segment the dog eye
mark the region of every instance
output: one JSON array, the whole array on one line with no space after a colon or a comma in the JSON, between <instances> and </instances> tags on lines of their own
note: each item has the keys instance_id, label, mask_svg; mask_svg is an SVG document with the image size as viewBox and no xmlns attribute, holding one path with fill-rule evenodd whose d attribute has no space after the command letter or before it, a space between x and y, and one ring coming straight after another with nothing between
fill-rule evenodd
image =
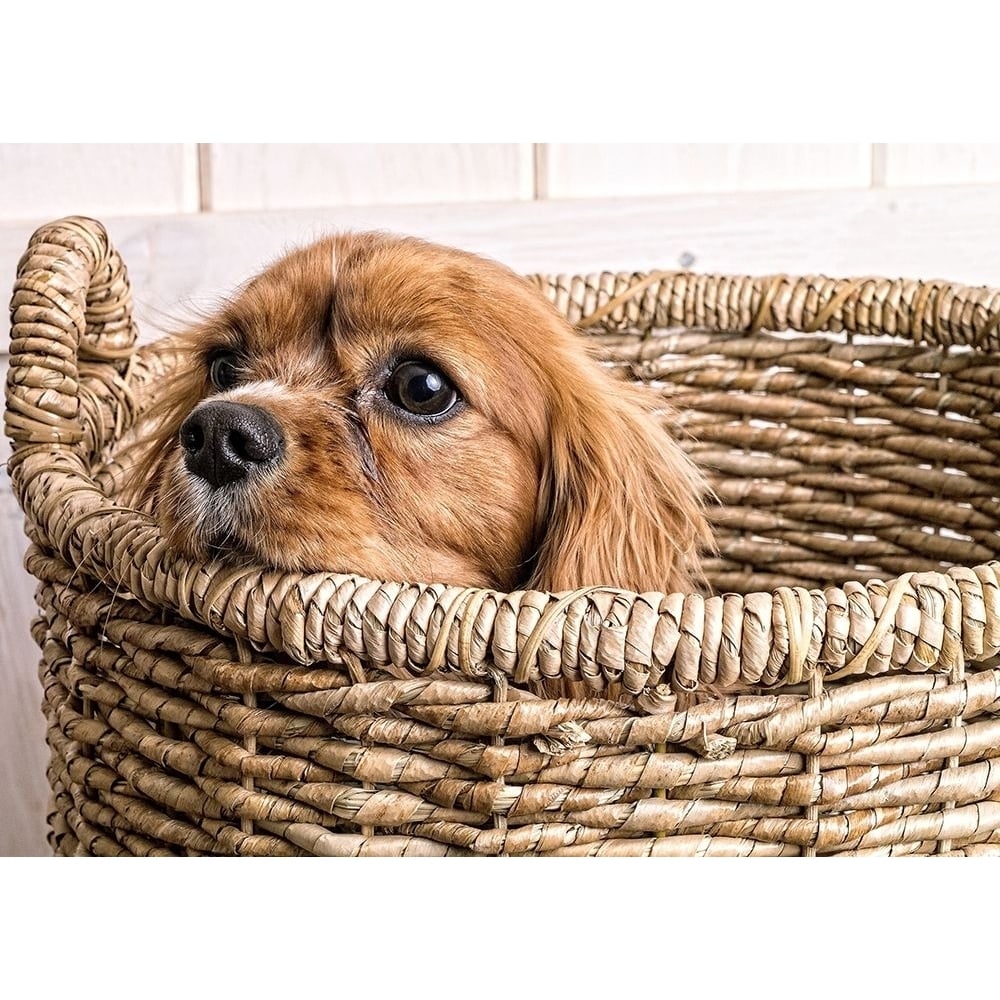
<instances>
[{"instance_id":1,"label":"dog eye","mask_svg":"<svg viewBox=\"0 0 1000 1000\"><path fill-rule=\"evenodd\" d=\"M459 398L458 392L445 375L428 363L416 361L407 361L396 367L389 376L384 389L386 396L395 405L417 416L440 416L451 410Z\"/></svg>"},{"instance_id":2,"label":"dog eye","mask_svg":"<svg viewBox=\"0 0 1000 1000\"><path fill-rule=\"evenodd\" d=\"M217 353L211 360L209 366L209 377L214 387L221 391L225 391L235 386L239 379L239 357L233 352L228 352Z\"/></svg>"}]
</instances>

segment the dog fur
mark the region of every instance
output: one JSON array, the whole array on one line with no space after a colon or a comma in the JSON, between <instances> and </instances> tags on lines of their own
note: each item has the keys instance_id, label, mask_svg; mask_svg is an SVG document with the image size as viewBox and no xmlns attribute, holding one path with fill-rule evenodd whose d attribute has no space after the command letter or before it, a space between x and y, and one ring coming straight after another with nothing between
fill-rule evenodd
<instances>
[{"instance_id":1,"label":"dog fur","mask_svg":"<svg viewBox=\"0 0 1000 1000\"><path fill-rule=\"evenodd\" d=\"M709 542L702 477L664 427L670 414L654 415L640 390L616 380L589 357L583 340L532 285L495 261L410 238L358 232L333 236L289 254L249 282L215 314L181 335L187 360L165 388L154 416L156 427L134 474L135 494L153 510L173 550L190 557L250 561L292 571L334 571L376 578L556 592L592 585L608 585L639 592L688 590L697 574L699 553ZM280 425L285 447L280 463L216 490L188 470L178 432L197 406L212 398L261 407ZM451 381L461 398L440 421L413 420L387 400L384 387L393 367L412 358L431 364ZM209 367L222 351L238 359L238 382L223 392L213 387Z\"/></svg>"}]
</instances>

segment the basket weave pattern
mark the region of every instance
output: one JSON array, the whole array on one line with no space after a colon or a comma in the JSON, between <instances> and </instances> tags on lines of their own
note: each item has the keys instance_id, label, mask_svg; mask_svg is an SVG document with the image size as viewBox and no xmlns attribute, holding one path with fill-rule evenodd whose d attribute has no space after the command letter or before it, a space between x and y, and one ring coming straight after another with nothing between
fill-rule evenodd
<instances>
[{"instance_id":1,"label":"basket weave pattern","mask_svg":"<svg viewBox=\"0 0 1000 1000\"><path fill-rule=\"evenodd\" d=\"M193 564L168 552L152 518L112 501L122 473L116 456L134 437L163 377L179 359L166 342L136 351L126 270L99 223L77 217L41 228L21 260L13 298L6 429L15 446L9 469L31 539L27 567L39 581L37 639L51 758L51 844L60 854L467 854L746 855L1000 852L1000 564L995 563L1000 486L1000 291L912 281L725 277L671 273L531 278L590 339L601 357L669 402L686 446L714 481L719 554L705 563L714 594L640 594L594 587L568 594L513 593ZM582 681L594 697L550 700L531 695L527 685L547 677Z\"/></svg>"}]
</instances>

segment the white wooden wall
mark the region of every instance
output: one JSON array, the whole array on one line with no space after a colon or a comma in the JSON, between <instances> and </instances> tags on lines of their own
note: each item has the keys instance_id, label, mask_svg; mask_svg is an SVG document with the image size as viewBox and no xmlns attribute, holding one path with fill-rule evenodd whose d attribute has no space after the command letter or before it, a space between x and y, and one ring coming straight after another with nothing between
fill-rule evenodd
<instances>
[{"instance_id":1,"label":"white wooden wall","mask_svg":"<svg viewBox=\"0 0 1000 1000\"><path fill-rule=\"evenodd\" d=\"M36 224L67 214L88 214L105 220L130 269L142 326L148 337L201 308L284 250L331 229L379 228L412 233L497 257L517 269L570 272L659 267L718 272L908 275L1000 285L1000 145L854 144L699 144L203 145L0 145L0 284L9 288L19 255ZM19 565L24 546L20 514L6 485L0 487L0 678L0 854L44 854L45 752L35 669L36 653L28 635L34 585ZM0 322L0 375L6 368L6 316Z\"/></svg>"}]
</instances>

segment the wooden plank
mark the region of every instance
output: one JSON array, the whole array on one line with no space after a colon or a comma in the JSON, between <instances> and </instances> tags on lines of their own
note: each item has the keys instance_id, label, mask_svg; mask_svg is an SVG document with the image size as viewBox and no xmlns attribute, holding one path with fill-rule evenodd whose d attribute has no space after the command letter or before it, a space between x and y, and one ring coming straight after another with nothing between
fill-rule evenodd
<instances>
[{"instance_id":1,"label":"wooden plank","mask_svg":"<svg viewBox=\"0 0 1000 1000\"><path fill-rule=\"evenodd\" d=\"M532 199L534 188L532 149L530 144L481 144L213 144L210 149L208 206L213 210L258 210L295 207Z\"/></svg>"},{"instance_id":2,"label":"wooden plank","mask_svg":"<svg viewBox=\"0 0 1000 1000\"><path fill-rule=\"evenodd\" d=\"M193 212L198 210L197 148L195 144L0 144L0 218L9 220L54 217L69 214L109 215L158 214Z\"/></svg>"},{"instance_id":3,"label":"wooden plank","mask_svg":"<svg viewBox=\"0 0 1000 1000\"><path fill-rule=\"evenodd\" d=\"M290 247L336 229L377 228L414 234L492 256L521 271L585 272L606 269L690 268L702 272L763 274L779 272L841 276L864 274L946 279L971 284L1000 285L1000 258L993 221L1000 216L1000 186L963 186L950 188L701 195L669 198L457 204L444 211L438 206L378 206L263 213L204 214L179 217L108 219L108 226L129 267L137 297L138 316L146 337L212 307L218 298ZM0 224L0 273L7 288L34 224ZM6 313L0 314L0 345L6 345Z\"/></svg>"},{"instance_id":4,"label":"wooden plank","mask_svg":"<svg viewBox=\"0 0 1000 1000\"><path fill-rule=\"evenodd\" d=\"M27 543L23 529L23 517L11 491L5 470L0 477L0 578L3 582L3 597L0 601L0 685L4 695L0 702L0 784L5 798L0 813L0 856L34 856L50 854L45 838L48 786L45 776L48 754L45 742L45 726L40 707L41 689L36 673L40 654L29 633L29 623L37 612L34 600L34 582L21 565ZM0 435L0 467L5 468L10 451L8 438ZM0 378L6 380L6 360L0 358Z\"/></svg>"},{"instance_id":5,"label":"wooden plank","mask_svg":"<svg viewBox=\"0 0 1000 1000\"><path fill-rule=\"evenodd\" d=\"M885 145L885 185L891 187L945 184L976 184L1000 182L1000 144L905 143Z\"/></svg>"},{"instance_id":6,"label":"wooden plank","mask_svg":"<svg viewBox=\"0 0 1000 1000\"><path fill-rule=\"evenodd\" d=\"M640 196L709 191L822 189L869 186L871 177L871 147L867 144L550 144L546 151L547 173L544 186L549 198Z\"/></svg>"}]
</instances>

